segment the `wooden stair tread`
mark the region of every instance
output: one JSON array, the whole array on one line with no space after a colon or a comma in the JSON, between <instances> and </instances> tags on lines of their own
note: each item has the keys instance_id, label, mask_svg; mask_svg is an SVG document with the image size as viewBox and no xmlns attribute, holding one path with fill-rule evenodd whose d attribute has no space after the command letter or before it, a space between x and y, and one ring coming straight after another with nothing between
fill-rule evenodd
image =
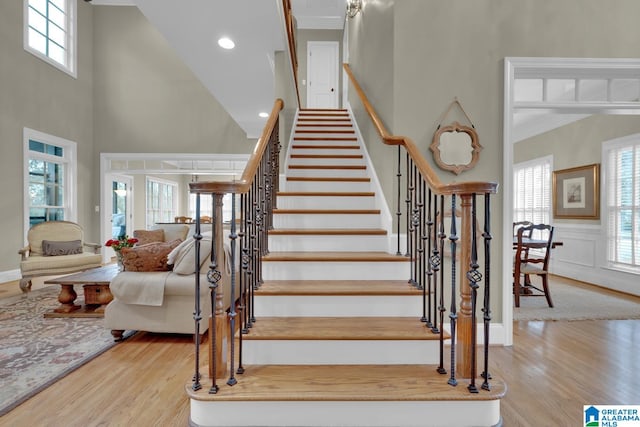
<instances>
[{"instance_id":1,"label":"wooden stair tread","mask_svg":"<svg viewBox=\"0 0 640 427\"><path fill-rule=\"evenodd\" d=\"M307 117L301 117L297 120L300 121L305 121L332 122L351 122L350 118L347 117L343 118L339 117L325 118L319 118L311 117L305 116Z\"/></svg>"},{"instance_id":2,"label":"wooden stair tread","mask_svg":"<svg viewBox=\"0 0 640 427\"><path fill-rule=\"evenodd\" d=\"M309 123L298 123L295 128L300 127L352 127L352 124L340 123L333 124L327 123L319 123L315 124Z\"/></svg>"},{"instance_id":3,"label":"wooden stair tread","mask_svg":"<svg viewBox=\"0 0 640 427\"><path fill-rule=\"evenodd\" d=\"M287 167L290 169L308 169L331 170L366 170L366 165L315 165L297 164L291 165L291 164Z\"/></svg>"},{"instance_id":4,"label":"wooden stair tread","mask_svg":"<svg viewBox=\"0 0 640 427\"><path fill-rule=\"evenodd\" d=\"M417 317L260 317L253 325L249 333L243 336L243 340L376 340L439 340L439 334L434 333Z\"/></svg>"},{"instance_id":5,"label":"wooden stair tread","mask_svg":"<svg viewBox=\"0 0 640 427\"><path fill-rule=\"evenodd\" d=\"M291 154L289 158L303 159L301 158L308 159L362 159L364 156L361 154Z\"/></svg>"},{"instance_id":6,"label":"wooden stair tread","mask_svg":"<svg viewBox=\"0 0 640 427\"><path fill-rule=\"evenodd\" d=\"M356 145L311 145L297 144L293 144L291 149L339 149L337 150L343 149L347 149L351 150L360 149L360 146Z\"/></svg>"},{"instance_id":7,"label":"wooden stair tread","mask_svg":"<svg viewBox=\"0 0 640 427\"><path fill-rule=\"evenodd\" d=\"M312 130L304 129L302 130L296 130L295 133L314 134L312 133L329 134L355 134L355 130L326 130L328 129Z\"/></svg>"},{"instance_id":8,"label":"wooden stair tread","mask_svg":"<svg viewBox=\"0 0 640 427\"><path fill-rule=\"evenodd\" d=\"M293 139L294 143L296 141L357 141L357 137L331 137L322 136L318 137L294 137Z\"/></svg>"},{"instance_id":9,"label":"wooden stair tread","mask_svg":"<svg viewBox=\"0 0 640 427\"><path fill-rule=\"evenodd\" d=\"M313 261L330 262L336 261L339 262L409 262L409 257L381 252L341 252L272 252L262 257L262 261L282 261L305 262Z\"/></svg>"},{"instance_id":10,"label":"wooden stair tread","mask_svg":"<svg viewBox=\"0 0 640 427\"><path fill-rule=\"evenodd\" d=\"M278 192L277 197L284 196L282 197L291 196L299 196L322 197L372 197L375 195L374 192L297 192L286 191L282 192Z\"/></svg>"},{"instance_id":11,"label":"wooden stair tread","mask_svg":"<svg viewBox=\"0 0 640 427\"><path fill-rule=\"evenodd\" d=\"M190 381L184 388L191 399L203 401L374 401L483 401L503 398L506 392L506 385L502 380L494 378L490 381L491 391L481 390L477 394L469 393L466 386L468 381L459 380L459 386L453 387L447 384L447 375L437 373L435 365L251 365L246 365L244 375L237 375L238 383L231 387L219 380L220 390L215 394L208 394L211 378L202 378L203 389L193 392ZM478 389L482 383L481 379L476 381Z\"/></svg>"},{"instance_id":12,"label":"wooden stair tread","mask_svg":"<svg viewBox=\"0 0 640 427\"><path fill-rule=\"evenodd\" d=\"M383 229L357 229L353 228L343 229L336 228L326 229L297 228L293 229L281 228L269 230L268 235L386 235L387 231Z\"/></svg>"},{"instance_id":13,"label":"wooden stair tread","mask_svg":"<svg viewBox=\"0 0 640 427\"><path fill-rule=\"evenodd\" d=\"M256 292L256 295L267 296L281 295L310 296L326 296L331 295L354 296L376 296L383 295L387 296L396 295L422 295L422 291L409 284L407 280L375 280L373 281L361 280L266 280Z\"/></svg>"},{"instance_id":14,"label":"wooden stair tread","mask_svg":"<svg viewBox=\"0 0 640 427\"><path fill-rule=\"evenodd\" d=\"M286 181L313 181L334 182L370 182L370 177L295 177L287 176Z\"/></svg>"},{"instance_id":15,"label":"wooden stair tread","mask_svg":"<svg viewBox=\"0 0 640 427\"><path fill-rule=\"evenodd\" d=\"M356 215L369 214L380 214L380 209L274 209L272 214L302 214L306 215L319 214L325 215L340 214L352 214Z\"/></svg>"}]
</instances>

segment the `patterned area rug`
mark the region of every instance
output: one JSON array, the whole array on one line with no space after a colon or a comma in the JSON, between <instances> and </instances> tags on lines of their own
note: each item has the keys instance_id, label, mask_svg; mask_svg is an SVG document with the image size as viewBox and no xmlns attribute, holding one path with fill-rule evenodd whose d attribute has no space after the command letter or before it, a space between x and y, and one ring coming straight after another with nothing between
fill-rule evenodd
<instances>
[{"instance_id":1,"label":"patterned area rug","mask_svg":"<svg viewBox=\"0 0 640 427\"><path fill-rule=\"evenodd\" d=\"M520 308L514 308L513 317L515 321L523 320L527 321L536 320L603 320L636 319L640 318L640 306L639 299L631 296L607 294L598 291L589 287L569 285L557 280L551 280L549 286L554 308L549 308L546 299L542 297L520 297Z\"/></svg>"},{"instance_id":2,"label":"patterned area rug","mask_svg":"<svg viewBox=\"0 0 640 427\"><path fill-rule=\"evenodd\" d=\"M59 305L57 298L59 287L53 286L31 291L26 297L21 295L0 300L0 385L0 417L27 399L105 351L115 344L109 331L103 327L103 318L44 318L43 313ZM83 303L81 288L76 290L78 297L77 303Z\"/></svg>"}]
</instances>

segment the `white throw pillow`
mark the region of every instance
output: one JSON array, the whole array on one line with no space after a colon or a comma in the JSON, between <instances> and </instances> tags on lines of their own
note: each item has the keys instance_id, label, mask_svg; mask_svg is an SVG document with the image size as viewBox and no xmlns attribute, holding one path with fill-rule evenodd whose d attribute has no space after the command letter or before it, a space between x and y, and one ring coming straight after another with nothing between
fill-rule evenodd
<instances>
[{"instance_id":1,"label":"white throw pillow","mask_svg":"<svg viewBox=\"0 0 640 427\"><path fill-rule=\"evenodd\" d=\"M195 260L195 239L188 239L183 242L168 255L168 264L173 264L173 271L178 274L185 275L194 274L196 269ZM199 264L202 270L203 264L207 263L211 253L212 241L212 237L211 233L202 233L203 237L200 242L200 255Z\"/></svg>"}]
</instances>

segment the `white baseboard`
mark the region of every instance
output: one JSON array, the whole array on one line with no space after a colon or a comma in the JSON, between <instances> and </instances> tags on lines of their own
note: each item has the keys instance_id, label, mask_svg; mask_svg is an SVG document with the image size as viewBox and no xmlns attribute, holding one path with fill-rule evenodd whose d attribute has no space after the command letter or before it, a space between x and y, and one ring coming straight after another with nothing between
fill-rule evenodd
<instances>
[{"instance_id":1,"label":"white baseboard","mask_svg":"<svg viewBox=\"0 0 640 427\"><path fill-rule=\"evenodd\" d=\"M15 270L4 271L0 272L0 283L2 283L17 280L21 278L21 274L19 269L15 269Z\"/></svg>"}]
</instances>

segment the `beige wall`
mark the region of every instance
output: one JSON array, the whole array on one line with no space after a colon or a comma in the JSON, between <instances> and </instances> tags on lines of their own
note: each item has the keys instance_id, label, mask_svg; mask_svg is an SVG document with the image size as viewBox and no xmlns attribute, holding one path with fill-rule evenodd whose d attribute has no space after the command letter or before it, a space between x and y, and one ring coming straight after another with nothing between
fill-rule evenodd
<instances>
[{"instance_id":1,"label":"beige wall","mask_svg":"<svg viewBox=\"0 0 640 427\"><path fill-rule=\"evenodd\" d=\"M78 2L78 48L77 80L72 77L25 51L23 47L23 1L14 0L0 2L0 142L1 149L0 164L0 181L3 185L0 207L4 245L0 246L0 272L18 268L20 258L16 251L23 246L24 239L23 190L23 129L25 127L77 142L78 153L78 222L86 228L91 239L97 236L90 231L98 224L93 208L98 200L92 178L94 157L92 104L93 80L93 63L92 34L93 18L91 6L83 1Z\"/></svg>"},{"instance_id":2,"label":"beige wall","mask_svg":"<svg viewBox=\"0 0 640 427\"><path fill-rule=\"evenodd\" d=\"M2 152L0 159L0 178L6 187L0 200L0 215L3 219L2 228L6 243L0 250L0 274L19 269L18 249L23 246L23 174L22 131L26 127L78 142L78 222L84 227L87 240L99 242L100 217L93 207L100 204L100 189L99 158L101 152L224 153L250 153L255 144L230 117L216 100L181 62L166 42L135 7L106 7L78 1L78 79L72 78L23 50L23 1L0 1L0 137Z\"/></svg>"},{"instance_id":3,"label":"beige wall","mask_svg":"<svg viewBox=\"0 0 640 427\"><path fill-rule=\"evenodd\" d=\"M635 22L640 13L640 2L633 0L617 0L613 3L590 0L541 1L537 0L453 0L445 2L432 0L379 1L366 3L363 12L355 18L349 34L350 61L357 77L392 133L409 136L416 142L430 163L434 164L428 148L440 117L454 97L458 97L476 127L483 150L476 168L459 176L437 170L443 181L481 180L502 182L503 70L505 56L581 57L639 57L640 27ZM497 194L492 203L492 223L493 242L502 242L502 194ZM497 289L502 286L500 256L493 256L492 277ZM390 50L381 38L393 39L393 46ZM381 161L378 157L375 161L376 171L381 174ZM388 202L393 206L391 193L385 185ZM391 8L391 12L383 13L384 8ZM390 111L388 101L393 103ZM394 64L389 71L389 62Z\"/></svg>"},{"instance_id":4,"label":"beige wall","mask_svg":"<svg viewBox=\"0 0 640 427\"><path fill-rule=\"evenodd\" d=\"M242 130L179 58L159 33L136 7L95 6L94 27L95 91L94 105L96 149L103 152L222 153L249 153L253 148L254 140L248 140Z\"/></svg>"}]
</instances>

